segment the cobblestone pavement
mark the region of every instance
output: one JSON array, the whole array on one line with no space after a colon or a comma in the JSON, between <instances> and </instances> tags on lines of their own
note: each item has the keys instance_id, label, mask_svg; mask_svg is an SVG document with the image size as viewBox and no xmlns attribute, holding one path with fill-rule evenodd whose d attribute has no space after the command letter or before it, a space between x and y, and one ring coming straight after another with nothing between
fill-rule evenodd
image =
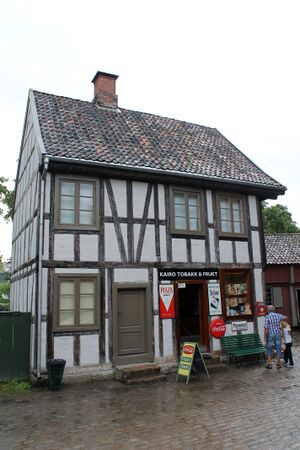
<instances>
[{"instance_id":1,"label":"cobblestone pavement","mask_svg":"<svg viewBox=\"0 0 300 450\"><path fill-rule=\"evenodd\" d=\"M242 364L240 368L233 366L228 370L212 374L212 383L201 376L200 381L192 378L188 386L182 381L176 383L174 374L166 381L149 385L136 385L126 386L116 381L104 381L74 385L66 384L58 391L49 391L45 389L36 389L32 392L20 394L1 394L0 399L0 450L21 449L69 450L82 449L86 450L111 449L232 449L238 450L249 449L300 449L300 333L296 333L293 350L295 369L286 368L267 370L262 363L257 362Z\"/></svg>"}]
</instances>

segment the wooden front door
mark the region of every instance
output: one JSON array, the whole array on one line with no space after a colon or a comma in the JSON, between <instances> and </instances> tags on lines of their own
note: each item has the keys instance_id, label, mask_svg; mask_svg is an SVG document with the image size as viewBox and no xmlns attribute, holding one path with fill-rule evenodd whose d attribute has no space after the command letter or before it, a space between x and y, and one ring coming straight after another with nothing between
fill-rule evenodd
<instances>
[{"instance_id":1,"label":"wooden front door","mask_svg":"<svg viewBox=\"0 0 300 450\"><path fill-rule=\"evenodd\" d=\"M113 292L113 363L117 365L126 364L148 362L153 361L152 340L152 330L151 301L147 285L121 285L115 284Z\"/></svg>"}]
</instances>

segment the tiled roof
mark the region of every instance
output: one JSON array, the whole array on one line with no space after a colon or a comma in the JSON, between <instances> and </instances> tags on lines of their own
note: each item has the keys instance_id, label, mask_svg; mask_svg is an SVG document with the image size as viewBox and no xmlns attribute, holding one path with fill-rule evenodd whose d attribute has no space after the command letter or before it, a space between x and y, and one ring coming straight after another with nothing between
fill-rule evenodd
<instances>
[{"instance_id":1,"label":"tiled roof","mask_svg":"<svg viewBox=\"0 0 300 450\"><path fill-rule=\"evenodd\" d=\"M212 179L256 185L271 188L282 193L285 188L279 183L261 170L231 143L216 129L145 113L122 109L116 109L100 108L94 103L33 91L43 140L47 155L51 156L85 160L115 165L124 167L162 170L172 173L188 174L207 179Z\"/></svg>"},{"instance_id":2,"label":"tiled roof","mask_svg":"<svg viewBox=\"0 0 300 450\"><path fill-rule=\"evenodd\" d=\"M266 255L267 264L300 264L300 233L287 233L283 234L265 235L265 239Z\"/></svg>"}]
</instances>

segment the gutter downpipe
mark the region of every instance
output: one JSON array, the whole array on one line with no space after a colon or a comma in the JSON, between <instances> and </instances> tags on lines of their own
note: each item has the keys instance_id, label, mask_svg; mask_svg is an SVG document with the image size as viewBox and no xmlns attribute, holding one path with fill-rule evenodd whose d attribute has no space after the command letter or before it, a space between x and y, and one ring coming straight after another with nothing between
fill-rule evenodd
<instances>
[{"instance_id":1,"label":"gutter downpipe","mask_svg":"<svg viewBox=\"0 0 300 450\"><path fill-rule=\"evenodd\" d=\"M40 379L41 377L41 329L42 307L42 266L43 248L44 226L44 202L45 182L45 178L47 173L49 160L48 157L45 157L44 162L44 166L41 178L40 203L39 229L39 246L38 269L38 294L37 317L37 378Z\"/></svg>"}]
</instances>

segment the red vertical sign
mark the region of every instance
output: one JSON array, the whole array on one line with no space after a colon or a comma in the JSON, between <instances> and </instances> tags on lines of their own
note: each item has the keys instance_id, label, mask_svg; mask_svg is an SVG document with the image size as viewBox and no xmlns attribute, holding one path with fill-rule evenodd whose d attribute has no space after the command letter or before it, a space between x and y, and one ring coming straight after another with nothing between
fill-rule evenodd
<instances>
[{"instance_id":1,"label":"red vertical sign","mask_svg":"<svg viewBox=\"0 0 300 450\"><path fill-rule=\"evenodd\" d=\"M160 285L159 287L160 301L160 317L163 318L173 318L175 317L174 296L174 286L170 284L168 285Z\"/></svg>"}]
</instances>

